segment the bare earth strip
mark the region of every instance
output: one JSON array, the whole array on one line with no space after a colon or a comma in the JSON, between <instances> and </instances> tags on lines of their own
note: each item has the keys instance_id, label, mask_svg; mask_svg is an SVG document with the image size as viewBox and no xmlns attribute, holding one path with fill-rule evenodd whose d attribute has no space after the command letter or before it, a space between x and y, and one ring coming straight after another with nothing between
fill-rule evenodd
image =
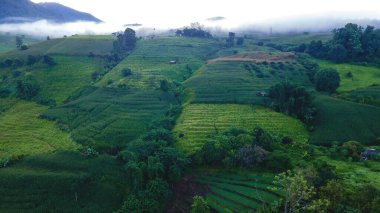
<instances>
[{"instance_id":1,"label":"bare earth strip","mask_svg":"<svg viewBox=\"0 0 380 213\"><path fill-rule=\"evenodd\" d=\"M295 54L290 52L277 53L273 54L268 53L259 51L260 52L256 52L247 54L231 55L233 56L222 57L214 59L208 61L208 63L214 63L220 61L238 61L257 62L265 62L263 61L272 62L284 62L293 61L295 58Z\"/></svg>"}]
</instances>

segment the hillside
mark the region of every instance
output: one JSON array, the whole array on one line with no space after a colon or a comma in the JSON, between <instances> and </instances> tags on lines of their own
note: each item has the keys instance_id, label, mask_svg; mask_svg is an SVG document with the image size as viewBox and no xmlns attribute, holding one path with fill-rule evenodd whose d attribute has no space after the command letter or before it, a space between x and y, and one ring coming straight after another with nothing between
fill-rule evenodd
<instances>
[{"instance_id":1,"label":"hillside","mask_svg":"<svg viewBox=\"0 0 380 213\"><path fill-rule=\"evenodd\" d=\"M82 21L101 22L100 20L88 13L80 12L60 4L56 3L42 3L38 4L34 3L29 0L2 0L0 7L0 23L13 23L30 22L37 21L43 19L50 21L61 23L69 22Z\"/></svg>"},{"instance_id":2,"label":"hillside","mask_svg":"<svg viewBox=\"0 0 380 213\"><path fill-rule=\"evenodd\" d=\"M132 48L122 51L117 46L124 35L73 36L31 43L27 50L14 49L0 53L0 186L0 212L10 213L43 212L190 212L196 196L201 196L212 212L283 212L281 203L286 196L287 187L303 187L312 194L305 202L328 201L328 205L317 206L315 212L330 212L340 206L356 212L377 212L364 209L363 203L375 203L380 194L380 183L377 179L380 169L378 158L363 159L361 153L366 149L378 149L380 145L380 100L380 70L376 63L339 63L315 58L304 52L300 53L290 49L315 39L329 40L331 34L303 34L294 35L264 35L246 36L240 44L227 45L226 37L202 38L179 36L153 36L134 38ZM341 81L334 92L316 90L316 74L326 68L334 68ZM338 191L342 193L340 202L328 196ZM364 194L376 194L373 200ZM135 36L132 29L125 30ZM293 112L298 110L302 116Z\"/></svg>"}]
</instances>

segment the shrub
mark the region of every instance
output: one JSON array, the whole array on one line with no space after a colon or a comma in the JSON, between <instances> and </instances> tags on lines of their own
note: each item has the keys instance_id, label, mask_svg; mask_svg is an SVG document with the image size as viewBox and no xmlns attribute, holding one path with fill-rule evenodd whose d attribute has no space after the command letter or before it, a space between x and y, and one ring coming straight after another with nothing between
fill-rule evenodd
<instances>
[{"instance_id":1,"label":"shrub","mask_svg":"<svg viewBox=\"0 0 380 213\"><path fill-rule=\"evenodd\" d=\"M316 89L319 91L324 91L329 92L331 93L336 91L340 84L340 79L339 74L336 70L331 68L326 68L328 69L324 69L317 72L314 78L315 84Z\"/></svg>"},{"instance_id":2,"label":"shrub","mask_svg":"<svg viewBox=\"0 0 380 213\"><path fill-rule=\"evenodd\" d=\"M53 58L48 55L44 55L43 58L43 63L49 65L47 66L52 66L56 65L56 63Z\"/></svg>"},{"instance_id":3,"label":"shrub","mask_svg":"<svg viewBox=\"0 0 380 213\"><path fill-rule=\"evenodd\" d=\"M17 70L13 70L12 73L12 77L15 78L19 77L22 73L22 72Z\"/></svg>"},{"instance_id":4,"label":"shrub","mask_svg":"<svg viewBox=\"0 0 380 213\"><path fill-rule=\"evenodd\" d=\"M293 168L293 163L292 165L291 159L286 153L280 150L276 150L271 153L267 155L266 165L268 169L278 172L289 170Z\"/></svg>"},{"instance_id":5,"label":"shrub","mask_svg":"<svg viewBox=\"0 0 380 213\"><path fill-rule=\"evenodd\" d=\"M123 77L126 77L132 75L132 70L128 68L126 68L122 70L121 73Z\"/></svg>"},{"instance_id":6,"label":"shrub","mask_svg":"<svg viewBox=\"0 0 380 213\"><path fill-rule=\"evenodd\" d=\"M40 87L37 82L34 78L29 77L29 78L26 79L21 81L22 80L17 81L17 96L22 99L29 100L30 100L37 95L40 90Z\"/></svg>"},{"instance_id":7,"label":"shrub","mask_svg":"<svg viewBox=\"0 0 380 213\"><path fill-rule=\"evenodd\" d=\"M210 213L210 207L209 207L207 202L203 197L199 196L195 196L193 199L193 202L191 206L191 213Z\"/></svg>"}]
</instances>

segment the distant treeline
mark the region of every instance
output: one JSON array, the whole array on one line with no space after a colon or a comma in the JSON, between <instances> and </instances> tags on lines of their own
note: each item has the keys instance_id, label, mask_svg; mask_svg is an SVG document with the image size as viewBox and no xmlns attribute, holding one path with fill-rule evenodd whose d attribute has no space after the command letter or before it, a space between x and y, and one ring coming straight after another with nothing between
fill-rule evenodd
<instances>
[{"instance_id":1,"label":"distant treeline","mask_svg":"<svg viewBox=\"0 0 380 213\"><path fill-rule=\"evenodd\" d=\"M333 30L333 38L329 41L324 43L320 40L316 41L313 41L308 44L302 44L294 50L301 52L306 52L315 57L325 59L331 60L337 62L360 61L373 61L380 57L380 29L376 29L372 26L367 26L365 29L362 27L352 23L348 23L344 27Z\"/></svg>"},{"instance_id":2,"label":"distant treeline","mask_svg":"<svg viewBox=\"0 0 380 213\"><path fill-rule=\"evenodd\" d=\"M205 30L203 26L198 23L192 23L190 27L185 27L182 29L177 29L176 32L176 36L192 37L205 38L212 38L212 37L211 33Z\"/></svg>"}]
</instances>

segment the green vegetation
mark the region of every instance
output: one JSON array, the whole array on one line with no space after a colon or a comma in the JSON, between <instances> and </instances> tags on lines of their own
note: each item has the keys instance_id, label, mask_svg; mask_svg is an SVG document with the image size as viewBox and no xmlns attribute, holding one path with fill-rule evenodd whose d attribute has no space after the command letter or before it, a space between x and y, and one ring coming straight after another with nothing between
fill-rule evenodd
<instances>
[{"instance_id":1,"label":"green vegetation","mask_svg":"<svg viewBox=\"0 0 380 213\"><path fill-rule=\"evenodd\" d=\"M102 71L104 62L102 60L91 58L84 56L65 56L57 55L53 57L56 65L52 66L40 63L38 63L30 67L22 67L18 69L20 73L20 77L11 78L13 71L10 69L4 69L0 70L1 74L9 76L6 80L0 81L0 86L12 88L16 83L16 81L20 79L25 75L27 79L33 77L40 88L37 99L51 99L60 104L66 100L75 92L86 86L90 85L92 81L91 77L91 73L95 71Z\"/></svg>"},{"instance_id":2,"label":"green vegetation","mask_svg":"<svg viewBox=\"0 0 380 213\"><path fill-rule=\"evenodd\" d=\"M308 85L310 84L303 66L294 62L295 63L275 62L269 63L265 62L259 63L235 62L214 62L203 67L199 70L189 79L184 84L192 95L190 100L194 103L262 103L264 102L263 98L258 95L258 93L266 90L273 85L282 81L290 81L300 85Z\"/></svg>"},{"instance_id":3,"label":"green vegetation","mask_svg":"<svg viewBox=\"0 0 380 213\"><path fill-rule=\"evenodd\" d=\"M103 55L109 53L111 50L112 52L114 37L106 36L101 37L97 36L74 36L65 38L55 39L48 40L34 44L28 50L22 51L17 50L5 53L6 54L0 54L0 61L1 61L7 58L16 58L25 59L29 55L49 55L54 54L77 55L85 55L87 56L90 52L96 55Z\"/></svg>"},{"instance_id":4,"label":"green vegetation","mask_svg":"<svg viewBox=\"0 0 380 213\"><path fill-rule=\"evenodd\" d=\"M52 211L61 212L111 212L116 210L120 206L125 195L125 184L123 180L124 176L121 165L113 158L108 156L86 157L79 153L67 152L57 152L59 153L30 156L7 168L1 168L0 177L0 211L12 213L21 212L48 212Z\"/></svg>"},{"instance_id":5,"label":"green vegetation","mask_svg":"<svg viewBox=\"0 0 380 213\"><path fill-rule=\"evenodd\" d=\"M297 143L303 144L307 143L308 137L308 132L303 124L295 119L281 114L260 106L239 105L233 104L190 104L184 108L183 112L177 121L177 124L173 131L176 136L177 141L176 146L187 153L194 153L195 151L200 149L207 139L218 133L223 131L230 127L244 128L248 130L251 130L257 127L260 127L274 135L283 136L289 136ZM180 137L181 133L184 137Z\"/></svg>"},{"instance_id":6,"label":"green vegetation","mask_svg":"<svg viewBox=\"0 0 380 213\"><path fill-rule=\"evenodd\" d=\"M56 108L51 109L44 114L44 117L58 121L63 128L70 130L74 140L82 144L102 149L117 149L135 139L146 132L151 122L161 117L169 108L171 103L175 103L175 99L172 95L158 91L136 91L120 88L106 88L100 89L94 88L90 88L82 92L82 96L75 100Z\"/></svg>"},{"instance_id":7,"label":"green vegetation","mask_svg":"<svg viewBox=\"0 0 380 213\"><path fill-rule=\"evenodd\" d=\"M343 142L353 140L358 141L364 144L370 144L375 143L377 136L378 138L380 133L378 130L380 123L379 119L373 119L380 116L380 108L351 102L345 101L330 97L324 96L318 96L315 100L315 104L317 111L315 130L311 134L311 143L323 145L328 145L335 141Z\"/></svg>"},{"instance_id":8,"label":"green vegetation","mask_svg":"<svg viewBox=\"0 0 380 213\"><path fill-rule=\"evenodd\" d=\"M188 38L168 37L169 38L146 39L137 42L135 50L104 77L97 85L102 86L125 87L130 88L147 89L158 88L160 80L165 79L169 79L173 81L181 82L187 78L202 65L203 61L218 48L218 44L215 40L208 39ZM132 69L132 74L129 76L124 76L120 73L126 68ZM170 64L169 61L175 61L175 64Z\"/></svg>"},{"instance_id":9,"label":"green vegetation","mask_svg":"<svg viewBox=\"0 0 380 213\"><path fill-rule=\"evenodd\" d=\"M68 133L63 132L55 127L54 123L39 118L39 115L43 113L47 108L30 102L20 101L12 99L1 99L0 106L0 143L1 147L0 152L0 159L4 159L42 153L49 153L58 150L75 150L81 147L74 142L73 142Z\"/></svg>"},{"instance_id":10,"label":"green vegetation","mask_svg":"<svg viewBox=\"0 0 380 213\"><path fill-rule=\"evenodd\" d=\"M340 76L341 81L340 82L340 86L337 91L340 92L344 92L351 91L357 89L365 88L372 85L380 82L380 69L376 67L372 66L357 65L351 64L338 64L331 62L320 60L315 60L321 68L333 68L337 70ZM350 71L353 77L345 77Z\"/></svg>"},{"instance_id":11,"label":"green vegetation","mask_svg":"<svg viewBox=\"0 0 380 213\"><path fill-rule=\"evenodd\" d=\"M369 44L373 43L379 31L369 27L360 34L361 40L342 39L363 30L352 25L336 30L334 34L260 35L255 34L225 33L225 37L213 37L198 24L177 30L177 36L147 36L138 38L131 28L115 36L74 36L50 40L22 47L28 39L19 37L19 49L0 54L0 186L0 212L113 212L117 213L174 212L298 212L377 212L380 198L379 166L380 120L375 118L380 117L380 71L376 63L378 50L370 51ZM340 64L311 57L307 53L319 58L331 59ZM14 37L12 43L16 48L16 41Z\"/></svg>"},{"instance_id":12,"label":"green vegetation","mask_svg":"<svg viewBox=\"0 0 380 213\"><path fill-rule=\"evenodd\" d=\"M273 176L262 176L258 174L252 173L248 175L236 175L232 176L225 173L221 173L214 176L201 176L196 181L209 187L210 191L206 196L208 202L213 209L217 210L222 209L232 211L246 212L259 209L264 204L271 204L279 200L281 195L271 189L272 187Z\"/></svg>"}]
</instances>

